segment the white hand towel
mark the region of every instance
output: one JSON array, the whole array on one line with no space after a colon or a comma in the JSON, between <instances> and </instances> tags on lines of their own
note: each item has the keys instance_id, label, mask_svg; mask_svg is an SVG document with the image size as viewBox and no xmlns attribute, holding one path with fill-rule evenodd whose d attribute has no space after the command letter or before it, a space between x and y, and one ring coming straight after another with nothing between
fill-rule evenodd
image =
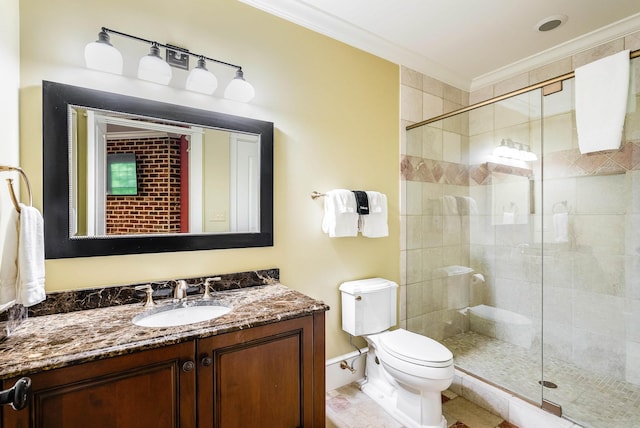
<instances>
[{"instance_id":1,"label":"white hand towel","mask_svg":"<svg viewBox=\"0 0 640 428\"><path fill-rule=\"evenodd\" d=\"M363 236L371 238L378 238L388 236L388 215L387 198L385 194L374 191L366 191L369 202L369 215L360 215L360 228Z\"/></svg>"},{"instance_id":2,"label":"white hand towel","mask_svg":"<svg viewBox=\"0 0 640 428\"><path fill-rule=\"evenodd\" d=\"M18 284L16 302L20 303L26 307L32 306L46 299L45 286L43 218L39 211L33 207L20 204L21 212L20 211L18 250Z\"/></svg>"},{"instance_id":3,"label":"white hand towel","mask_svg":"<svg viewBox=\"0 0 640 428\"><path fill-rule=\"evenodd\" d=\"M505 212L507 211L503 212L503 224L514 224L515 222L515 212Z\"/></svg>"},{"instance_id":4,"label":"white hand towel","mask_svg":"<svg viewBox=\"0 0 640 428\"><path fill-rule=\"evenodd\" d=\"M478 210L476 201L472 198L467 196L456 196L455 198L457 206L457 210L460 215L478 215Z\"/></svg>"},{"instance_id":5,"label":"white hand towel","mask_svg":"<svg viewBox=\"0 0 640 428\"><path fill-rule=\"evenodd\" d=\"M356 209L356 200L354 194L350 190L340 189L337 189L326 192L324 199L324 215L322 225L323 232L329 234L330 237L350 237L357 236L358 230L358 215Z\"/></svg>"},{"instance_id":6,"label":"white hand towel","mask_svg":"<svg viewBox=\"0 0 640 428\"><path fill-rule=\"evenodd\" d=\"M443 211L444 215L458 215L458 211L457 202L456 198L454 196L446 195L443 198Z\"/></svg>"},{"instance_id":7,"label":"white hand towel","mask_svg":"<svg viewBox=\"0 0 640 428\"><path fill-rule=\"evenodd\" d=\"M4 244L2 249L0 265L0 310L13 304L16 298L17 281L18 273L17 261L18 257L18 230L19 214L12 206L4 219L6 221L0 222L4 228Z\"/></svg>"},{"instance_id":8,"label":"white hand towel","mask_svg":"<svg viewBox=\"0 0 640 428\"><path fill-rule=\"evenodd\" d=\"M576 122L579 147L582 154L587 153L608 150L614 150L620 147L628 97L630 65L629 50L626 50L580 67L575 70L575 100Z\"/></svg>"},{"instance_id":9,"label":"white hand towel","mask_svg":"<svg viewBox=\"0 0 640 428\"><path fill-rule=\"evenodd\" d=\"M569 241L568 234L568 213L555 213L553 216L553 222L555 238L555 242L559 242L560 243Z\"/></svg>"}]
</instances>

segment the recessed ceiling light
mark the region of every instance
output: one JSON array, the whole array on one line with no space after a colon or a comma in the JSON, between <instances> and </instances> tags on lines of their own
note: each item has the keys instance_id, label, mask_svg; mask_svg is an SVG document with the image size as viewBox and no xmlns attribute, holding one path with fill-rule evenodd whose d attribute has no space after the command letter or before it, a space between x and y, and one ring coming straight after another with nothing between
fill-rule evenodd
<instances>
[{"instance_id":1,"label":"recessed ceiling light","mask_svg":"<svg viewBox=\"0 0 640 428\"><path fill-rule=\"evenodd\" d=\"M555 29L566 22L568 18L566 15L554 15L545 18L538 22L534 27L537 31L544 32L550 31Z\"/></svg>"}]
</instances>

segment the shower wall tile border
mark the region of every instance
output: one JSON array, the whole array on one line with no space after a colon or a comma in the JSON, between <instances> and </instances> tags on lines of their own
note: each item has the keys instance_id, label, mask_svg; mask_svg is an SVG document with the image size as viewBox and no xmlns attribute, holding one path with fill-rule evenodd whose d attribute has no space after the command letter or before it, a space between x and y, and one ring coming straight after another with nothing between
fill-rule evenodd
<instances>
[{"instance_id":1,"label":"shower wall tile border","mask_svg":"<svg viewBox=\"0 0 640 428\"><path fill-rule=\"evenodd\" d=\"M567 178L619 174L634 170L640 170L640 142L626 142L619 150L584 154L580 154L579 149L573 149L554 152L544 156L544 178ZM529 169L489 162L477 165L464 165L450 162L428 159L416 156L403 155L401 161L401 179L406 181L467 186L472 185L491 185L491 172L497 172L518 176L533 177L533 171L539 169L539 165L535 165L534 169Z\"/></svg>"}]
</instances>

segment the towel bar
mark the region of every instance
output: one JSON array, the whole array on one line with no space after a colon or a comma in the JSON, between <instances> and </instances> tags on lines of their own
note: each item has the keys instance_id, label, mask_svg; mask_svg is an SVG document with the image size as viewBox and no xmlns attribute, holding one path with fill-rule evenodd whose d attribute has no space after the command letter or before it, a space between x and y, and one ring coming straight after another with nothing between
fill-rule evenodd
<instances>
[{"instance_id":1,"label":"towel bar","mask_svg":"<svg viewBox=\"0 0 640 428\"><path fill-rule=\"evenodd\" d=\"M316 199L320 197L323 197L327 195L325 193L321 193L316 191L313 191L311 194L311 198L315 200Z\"/></svg>"}]
</instances>

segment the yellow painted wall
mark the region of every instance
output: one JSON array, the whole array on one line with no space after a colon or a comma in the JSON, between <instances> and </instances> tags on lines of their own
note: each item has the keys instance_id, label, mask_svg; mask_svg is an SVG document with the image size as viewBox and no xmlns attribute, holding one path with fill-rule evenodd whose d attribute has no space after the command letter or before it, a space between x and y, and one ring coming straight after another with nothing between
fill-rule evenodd
<instances>
[{"instance_id":1,"label":"yellow painted wall","mask_svg":"<svg viewBox=\"0 0 640 428\"><path fill-rule=\"evenodd\" d=\"M274 247L50 260L46 262L47 291L63 290L278 267L282 283L325 302L332 307L327 316L327 358L351 351L347 335L341 330L339 284L344 281L376 275L400 281L399 192L399 71L398 66L233 0L170 1L166 0L114 0L88 3L77 0L22 0L20 4L21 58L21 108L20 112L21 162L34 182L35 204L42 209L42 171L41 80L50 80L272 121L275 125L275 238ZM138 58L149 50L144 45L113 36L111 41L125 54L125 76L115 76L84 69L83 50L87 42L95 40L101 26L172 44L243 66L246 78L256 87L256 98L248 106L185 91L178 86L184 75L176 76L176 86L165 87L133 79ZM341 188L380 190L388 195L390 237L381 239L357 238L330 239L321 232L322 200L311 200L310 192ZM208 66L220 79L219 97L234 71Z\"/></svg>"}]
</instances>

